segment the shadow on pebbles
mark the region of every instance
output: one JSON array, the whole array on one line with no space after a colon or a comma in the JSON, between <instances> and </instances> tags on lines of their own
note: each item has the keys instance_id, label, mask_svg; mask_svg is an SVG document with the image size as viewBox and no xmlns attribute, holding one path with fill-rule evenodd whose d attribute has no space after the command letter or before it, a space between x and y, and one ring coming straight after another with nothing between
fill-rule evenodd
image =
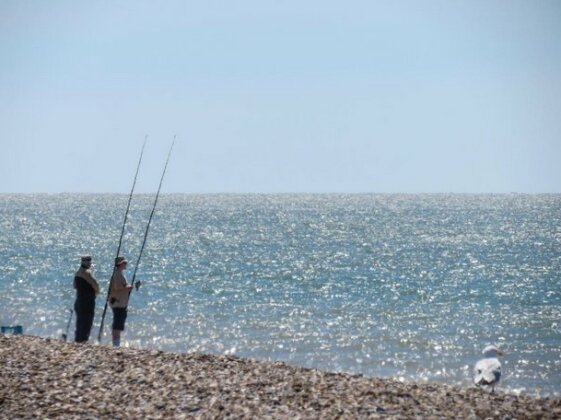
<instances>
[{"instance_id":1,"label":"shadow on pebbles","mask_svg":"<svg viewBox=\"0 0 561 420\"><path fill-rule=\"evenodd\" d=\"M7 418L197 418L289 418L293 419L344 418L464 418L530 419L561 418L561 398L539 398L498 393L493 395L481 390L432 384L403 383L387 379L373 378L301 368L278 362L264 362L233 357L198 354L182 354L130 349L115 349L104 346L77 344L29 336L0 336L0 418Z\"/></svg>"}]
</instances>

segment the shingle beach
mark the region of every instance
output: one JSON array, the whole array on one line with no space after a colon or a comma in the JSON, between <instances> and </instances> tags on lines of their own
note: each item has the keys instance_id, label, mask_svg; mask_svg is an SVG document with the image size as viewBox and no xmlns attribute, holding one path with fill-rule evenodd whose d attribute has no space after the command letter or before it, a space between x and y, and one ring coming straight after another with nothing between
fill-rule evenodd
<instances>
[{"instance_id":1,"label":"shingle beach","mask_svg":"<svg viewBox=\"0 0 561 420\"><path fill-rule=\"evenodd\" d=\"M204 418L289 418L293 419L344 418L509 418L528 419L561 418L561 398L540 398L499 393L492 395L476 388L460 388L438 384L417 384L295 367L282 362L264 362L229 356L172 353L131 349L115 349L103 346L68 343L56 340L29 336L0 336L0 418Z\"/></svg>"}]
</instances>

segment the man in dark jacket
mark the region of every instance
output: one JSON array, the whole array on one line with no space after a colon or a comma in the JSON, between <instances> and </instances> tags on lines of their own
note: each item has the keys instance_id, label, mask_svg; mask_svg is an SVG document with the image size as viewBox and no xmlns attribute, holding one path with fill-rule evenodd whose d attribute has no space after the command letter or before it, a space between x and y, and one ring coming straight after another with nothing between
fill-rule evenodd
<instances>
[{"instance_id":1,"label":"man in dark jacket","mask_svg":"<svg viewBox=\"0 0 561 420\"><path fill-rule=\"evenodd\" d=\"M96 296L100 291L99 284L97 280L94 276L91 269L92 261L91 256L85 256L81 258L81 265L75 274L73 285L77 292L74 308L76 312L76 322L75 341L79 343L88 341L93 322L95 310L95 300Z\"/></svg>"}]
</instances>

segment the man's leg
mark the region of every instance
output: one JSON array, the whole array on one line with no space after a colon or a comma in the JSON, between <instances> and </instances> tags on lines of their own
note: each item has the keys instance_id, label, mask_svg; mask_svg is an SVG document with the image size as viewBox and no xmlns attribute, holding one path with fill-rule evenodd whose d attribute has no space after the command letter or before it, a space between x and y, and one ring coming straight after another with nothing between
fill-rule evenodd
<instances>
[{"instance_id":1,"label":"man's leg","mask_svg":"<svg viewBox=\"0 0 561 420\"><path fill-rule=\"evenodd\" d=\"M83 311L83 309L77 305L76 304L75 310L76 308L76 321L75 338L75 342L79 343L87 341L87 339L85 336L85 317Z\"/></svg>"},{"instance_id":2,"label":"man's leg","mask_svg":"<svg viewBox=\"0 0 561 420\"><path fill-rule=\"evenodd\" d=\"M84 323L84 341L88 341L91 331L93 323L95 312L95 302L92 307L88 308L88 310L84 317L85 318Z\"/></svg>"}]
</instances>

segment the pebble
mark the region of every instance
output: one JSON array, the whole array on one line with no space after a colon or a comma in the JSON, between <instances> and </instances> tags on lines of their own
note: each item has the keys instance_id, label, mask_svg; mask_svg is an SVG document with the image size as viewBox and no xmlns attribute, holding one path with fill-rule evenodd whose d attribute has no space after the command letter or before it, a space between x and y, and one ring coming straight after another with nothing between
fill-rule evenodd
<instances>
[{"instance_id":1,"label":"pebble","mask_svg":"<svg viewBox=\"0 0 561 420\"><path fill-rule=\"evenodd\" d=\"M401 419L406 418L490 418L499 419L522 418L559 419L561 414L561 398L541 398L524 395L493 394L474 388L462 388L438 384L420 384L307 369L280 362L266 362L227 356L192 353L179 354L137 349L117 349L103 346L70 343L30 336L0 336L0 418L6 419L65 418L195 418L199 419L222 418L304 419L365 418Z\"/></svg>"}]
</instances>

